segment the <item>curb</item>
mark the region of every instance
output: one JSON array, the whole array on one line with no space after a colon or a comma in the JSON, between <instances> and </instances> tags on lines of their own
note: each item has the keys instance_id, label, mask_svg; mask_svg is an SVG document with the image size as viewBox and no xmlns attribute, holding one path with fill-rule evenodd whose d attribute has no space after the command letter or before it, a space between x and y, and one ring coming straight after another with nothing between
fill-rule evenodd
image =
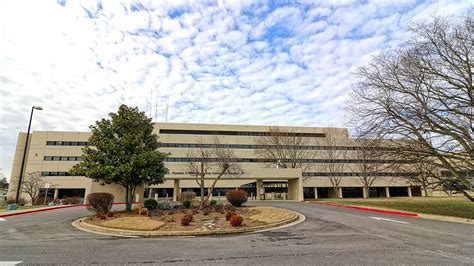
<instances>
[{"instance_id":1,"label":"curb","mask_svg":"<svg viewBox=\"0 0 474 266\"><path fill-rule=\"evenodd\" d=\"M59 209L69 208L78 207L82 207L87 205L85 204L76 204L74 205L69 205L57 206L46 208L37 209L27 210L19 212L9 213L4 214L0 214L0 218L15 216L33 213L40 212L49 211Z\"/></svg>"},{"instance_id":2,"label":"curb","mask_svg":"<svg viewBox=\"0 0 474 266\"><path fill-rule=\"evenodd\" d=\"M0 214L0 218L3 218L8 217L21 215L34 213L39 212L49 211L59 209L69 208L78 207L84 207L89 205L87 204L74 204L72 205L63 205L50 207L21 211L12 213ZM118 203L113 203L113 205L118 205L127 204L124 202L116 202ZM143 202L134 202L131 204L137 204Z\"/></svg>"},{"instance_id":3,"label":"curb","mask_svg":"<svg viewBox=\"0 0 474 266\"><path fill-rule=\"evenodd\" d=\"M84 221L88 217L81 218L73 222L72 225L78 229L91 233L124 237L159 237L182 236L209 236L226 235L242 233L255 233L269 230L273 230L297 221L301 222L305 220L305 216L299 213L295 212L293 217L289 219L275 223L266 225L262 225L249 228L244 228L216 231L141 231L127 230L108 228L90 224Z\"/></svg>"},{"instance_id":4,"label":"curb","mask_svg":"<svg viewBox=\"0 0 474 266\"><path fill-rule=\"evenodd\" d=\"M400 211L396 211L380 209L369 207L365 207L350 205L346 205L334 203L321 202L317 201L305 201L310 203L324 205L336 207L354 209L364 211L376 212L381 213L395 215L399 216L418 217L418 213L413 213Z\"/></svg>"}]
</instances>

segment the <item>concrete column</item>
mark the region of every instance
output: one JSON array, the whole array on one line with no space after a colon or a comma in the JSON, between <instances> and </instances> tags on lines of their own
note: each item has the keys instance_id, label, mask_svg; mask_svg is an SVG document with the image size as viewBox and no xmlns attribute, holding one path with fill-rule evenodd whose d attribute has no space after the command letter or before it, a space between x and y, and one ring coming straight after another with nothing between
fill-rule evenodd
<instances>
[{"instance_id":1,"label":"concrete column","mask_svg":"<svg viewBox=\"0 0 474 266\"><path fill-rule=\"evenodd\" d=\"M410 185L408 188L407 186L408 196L408 197L412 197L412 191Z\"/></svg>"},{"instance_id":2,"label":"concrete column","mask_svg":"<svg viewBox=\"0 0 474 266\"><path fill-rule=\"evenodd\" d=\"M59 189L57 188L55 188L54 191L54 197L52 198L57 199L58 197Z\"/></svg>"},{"instance_id":3,"label":"concrete column","mask_svg":"<svg viewBox=\"0 0 474 266\"><path fill-rule=\"evenodd\" d=\"M342 188L340 187L338 187L337 192L337 198L342 198L343 197L342 194Z\"/></svg>"},{"instance_id":4,"label":"concrete column","mask_svg":"<svg viewBox=\"0 0 474 266\"><path fill-rule=\"evenodd\" d=\"M385 187L385 193L387 198L390 198L390 194L389 187Z\"/></svg>"},{"instance_id":5,"label":"concrete column","mask_svg":"<svg viewBox=\"0 0 474 266\"><path fill-rule=\"evenodd\" d=\"M256 194L257 192L256 198L257 200L261 200L263 199L263 195L261 194L262 190L264 193L263 180L261 179L257 179L256 182L256 191L257 189Z\"/></svg>"},{"instance_id":6,"label":"concrete column","mask_svg":"<svg viewBox=\"0 0 474 266\"><path fill-rule=\"evenodd\" d=\"M135 202L140 202L140 194L136 193L138 194L135 194Z\"/></svg>"},{"instance_id":7,"label":"concrete column","mask_svg":"<svg viewBox=\"0 0 474 266\"><path fill-rule=\"evenodd\" d=\"M178 194L180 193L180 184L179 179L174 179L174 184L173 197L173 201L177 201Z\"/></svg>"},{"instance_id":8,"label":"concrete column","mask_svg":"<svg viewBox=\"0 0 474 266\"><path fill-rule=\"evenodd\" d=\"M155 193L154 196L154 198L157 202L158 200L158 193Z\"/></svg>"},{"instance_id":9,"label":"concrete column","mask_svg":"<svg viewBox=\"0 0 474 266\"><path fill-rule=\"evenodd\" d=\"M367 198L368 197L367 192L365 188L365 187L362 188L363 194L363 198Z\"/></svg>"},{"instance_id":10,"label":"concrete column","mask_svg":"<svg viewBox=\"0 0 474 266\"><path fill-rule=\"evenodd\" d=\"M314 198L317 199L318 199L318 194L317 187L314 187Z\"/></svg>"},{"instance_id":11,"label":"concrete column","mask_svg":"<svg viewBox=\"0 0 474 266\"><path fill-rule=\"evenodd\" d=\"M303 189L302 178L297 178L293 179L289 179L288 182L288 199L293 200L300 201L304 201L303 193Z\"/></svg>"}]
</instances>

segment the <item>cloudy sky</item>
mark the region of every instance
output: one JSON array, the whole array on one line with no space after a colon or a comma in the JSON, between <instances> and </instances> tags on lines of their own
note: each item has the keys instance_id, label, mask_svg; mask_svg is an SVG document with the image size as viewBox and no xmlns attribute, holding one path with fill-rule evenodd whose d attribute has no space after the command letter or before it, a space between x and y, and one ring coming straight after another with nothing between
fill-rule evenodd
<instances>
[{"instance_id":1,"label":"cloudy sky","mask_svg":"<svg viewBox=\"0 0 474 266\"><path fill-rule=\"evenodd\" d=\"M0 0L0 167L5 175L9 176L18 132L27 130L29 112L32 105L41 105L45 110L35 113L32 130L50 130L85 131L91 123L117 108L122 103L137 106L158 121L165 121L168 106L168 121L175 122L320 126L345 126L344 109L353 80L352 73L357 66L366 62L371 56L391 47L409 37L404 28L412 21L427 19L431 14L460 16L471 6L471 1L413 1L409 0L351 1L240 1L161 1L45 1Z\"/></svg>"}]
</instances>

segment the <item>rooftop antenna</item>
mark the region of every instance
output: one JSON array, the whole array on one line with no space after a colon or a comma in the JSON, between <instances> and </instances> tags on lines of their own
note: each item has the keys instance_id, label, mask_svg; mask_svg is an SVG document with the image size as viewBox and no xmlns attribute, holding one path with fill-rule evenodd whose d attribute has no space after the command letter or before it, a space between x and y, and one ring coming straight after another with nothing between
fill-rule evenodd
<instances>
[{"instance_id":1,"label":"rooftop antenna","mask_svg":"<svg viewBox=\"0 0 474 266\"><path fill-rule=\"evenodd\" d=\"M152 117L152 107L153 95L153 91L154 90L150 89L150 98L148 103L149 109L149 117Z\"/></svg>"},{"instance_id":2,"label":"rooftop antenna","mask_svg":"<svg viewBox=\"0 0 474 266\"><path fill-rule=\"evenodd\" d=\"M169 99L166 105L166 109L165 116L166 114L165 121L166 122L168 122L168 118L169 108Z\"/></svg>"},{"instance_id":3,"label":"rooftop antenna","mask_svg":"<svg viewBox=\"0 0 474 266\"><path fill-rule=\"evenodd\" d=\"M155 100L155 122L159 121L158 120L158 108L157 104L158 100L156 95Z\"/></svg>"}]
</instances>

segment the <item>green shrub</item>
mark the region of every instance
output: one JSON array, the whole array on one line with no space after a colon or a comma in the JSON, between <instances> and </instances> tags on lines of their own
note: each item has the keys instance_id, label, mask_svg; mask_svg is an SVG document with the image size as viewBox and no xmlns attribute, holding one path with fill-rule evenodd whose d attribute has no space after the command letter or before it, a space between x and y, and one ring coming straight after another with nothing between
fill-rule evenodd
<instances>
[{"instance_id":1,"label":"green shrub","mask_svg":"<svg viewBox=\"0 0 474 266\"><path fill-rule=\"evenodd\" d=\"M216 200L212 200L209 202L210 206L216 205L217 203L217 201Z\"/></svg>"},{"instance_id":2,"label":"green shrub","mask_svg":"<svg viewBox=\"0 0 474 266\"><path fill-rule=\"evenodd\" d=\"M239 215L234 215L230 218L230 222L231 226L236 227L241 226L243 221L243 218Z\"/></svg>"},{"instance_id":3,"label":"green shrub","mask_svg":"<svg viewBox=\"0 0 474 266\"><path fill-rule=\"evenodd\" d=\"M114 195L110 193L99 192L97 193L90 193L87 197L87 206L86 208L90 211L96 213L108 213L112 207L112 206L114 199Z\"/></svg>"},{"instance_id":4,"label":"green shrub","mask_svg":"<svg viewBox=\"0 0 474 266\"><path fill-rule=\"evenodd\" d=\"M191 200L184 200L183 202L183 206L186 208L190 208L191 206Z\"/></svg>"},{"instance_id":5,"label":"green shrub","mask_svg":"<svg viewBox=\"0 0 474 266\"><path fill-rule=\"evenodd\" d=\"M226 198L228 201L228 202L237 207L240 207L243 203L247 202L248 197L247 196L246 192L243 190L228 190L226 194Z\"/></svg>"},{"instance_id":6,"label":"green shrub","mask_svg":"<svg viewBox=\"0 0 474 266\"><path fill-rule=\"evenodd\" d=\"M144 201L144 207L148 209L148 210L152 210L157 208L158 202L154 199L148 199Z\"/></svg>"},{"instance_id":7,"label":"green shrub","mask_svg":"<svg viewBox=\"0 0 474 266\"><path fill-rule=\"evenodd\" d=\"M188 200L191 201L196 198L196 193L191 191L187 191L180 193L178 196L178 200L184 203L184 201Z\"/></svg>"}]
</instances>

